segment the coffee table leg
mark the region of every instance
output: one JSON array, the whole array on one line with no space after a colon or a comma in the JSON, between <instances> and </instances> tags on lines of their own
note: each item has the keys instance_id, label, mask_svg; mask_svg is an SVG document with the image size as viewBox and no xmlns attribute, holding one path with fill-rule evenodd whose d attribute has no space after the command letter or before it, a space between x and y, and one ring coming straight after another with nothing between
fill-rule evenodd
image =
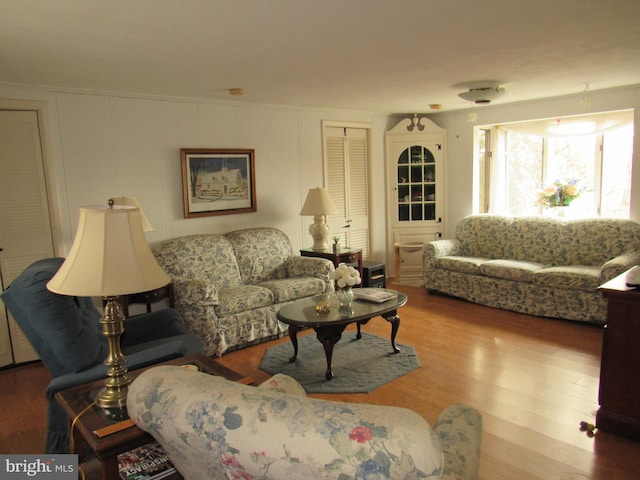
<instances>
[{"instance_id":1,"label":"coffee table leg","mask_svg":"<svg viewBox=\"0 0 640 480\"><path fill-rule=\"evenodd\" d=\"M334 377L331 366L332 364L332 355L334 346L341 338L342 331L346 328L346 325L332 327L330 328L316 328L317 338L323 345L325 353L327 365L327 370L325 376L326 380L330 380Z\"/></svg>"},{"instance_id":2,"label":"coffee table leg","mask_svg":"<svg viewBox=\"0 0 640 480\"><path fill-rule=\"evenodd\" d=\"M395 353L399 353L400 349L396 347L395 341L396 335L399 328L400 321L400 317L396 314L391 315L382 317L386 320L391 323L392 327L391 336L391 342L394 352Z\"/></svg>"},{"instance_id":3,"label":"coffee table leg","mask_svg":"<svg viewBox=\"0 0 640 480\"><path fill-rule=\"evenodd\" d=\"M293 356L289 358L289 362L293 363L296 360L298 352L298 348L297 333L300 329L292 325L290 325L288 329L288 333L292 344L294 349L294 354Z\"/></svg>"}]
</instances>

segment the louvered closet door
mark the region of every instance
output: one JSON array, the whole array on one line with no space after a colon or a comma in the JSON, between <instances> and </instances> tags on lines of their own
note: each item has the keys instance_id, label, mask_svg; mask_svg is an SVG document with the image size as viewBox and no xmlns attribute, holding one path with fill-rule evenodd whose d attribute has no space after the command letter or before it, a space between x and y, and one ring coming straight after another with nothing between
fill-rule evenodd
<instances>
[{"instance_id":1,"label":"louvered closet door","mask_svg":"<svg viewBox=\"0 0 640 480\"><path fill-rule=\"evenodd\" d=\"M5 289L24 269L37 259L53 257L53 247L46 190L43 161L41 152L37 113L33 111L0 111L0 282ZM0 365L25 362L39 358L0 300Z\"/></svg>"},{"instance_id":2,"label":"louvered closet door","mask_svg":"<svg viewBox=\"0 0 640 480\"><path fill-rule=\"evenodd\" d=\"M368 152L367 129L359 128L325 127L325 157L327 173L327 188L340 213L336 215L329 216L328 221L331 237L338 236L342 237L340 243L342 247L346 245L354 249L362 249L364 260L369 258L368 177ZM345 228L346 220L351 220L349 228Z\"/></svg>"}]
</instances>

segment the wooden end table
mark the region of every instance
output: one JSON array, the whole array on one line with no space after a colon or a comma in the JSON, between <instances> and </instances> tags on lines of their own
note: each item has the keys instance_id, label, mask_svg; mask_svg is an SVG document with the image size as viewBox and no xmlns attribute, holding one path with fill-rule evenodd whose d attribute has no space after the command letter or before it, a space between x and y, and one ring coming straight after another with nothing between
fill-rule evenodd
<instances>
[{"instance_id":1,"label":"wooden end table","mask_svg":"<svg viewBox=\"0 0 640 480\"><path fill-rule=\"evenodd\" d=\"M81 462L84 455L84 447L87 446L94 454L100 465L103 480L113 480L119 478L117 458L119 454L155 440L151 435L134 425L126 427L131 423L124 416L122 411L113 412L113 418L109 418L106 412L96 405L91 406L98 391L104 386L104 379L95 382L75 387L56 393L55 397L66 413L71 424L77 418L71 431L74 447L74 453L78 453ZM196 365L199 370L209 374L221 376L229 380L245 383L252 383L251 379L246 378L203 354L196 354L191 356L181 357L127 373L132 379L147 369L160 365ZM116 432L100 437L94 433L110 427ZM178 474L176 478L181 478Z\"/></svg>"},{"instance_id":2,"label":"wooden end table","mask_svg":"<svg viewBox=\"0 0 640 480\"><path fill-rule=\"evenodd\" d=\"M357 263L360 276L362 279L363 271L363 266L362 249L351 249L347 248L335 253L331 250L324 250L302 249L300 251L301 256L324 258L330 260L337 269L340 263Z\"/></svg>"}]
</instances>

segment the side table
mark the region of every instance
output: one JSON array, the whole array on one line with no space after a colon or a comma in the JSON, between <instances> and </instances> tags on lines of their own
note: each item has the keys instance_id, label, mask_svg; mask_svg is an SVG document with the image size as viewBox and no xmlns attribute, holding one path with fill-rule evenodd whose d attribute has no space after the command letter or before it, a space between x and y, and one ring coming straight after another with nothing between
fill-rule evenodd
<instances>
[{"instance_id":1,"label":"side table","mask_svg":"<svg viewBox=\"0 0 640 480\"><path fill-rule=\"evenodd\" d=\"M119 478L117 458L119 454L153 441L153 437L147 433L123 418L110 419L104 410L93 404L95 395L104 385L104 380L88 384L79 386L57 393L55 397L66 413L71 424L75 421L71 434L74 444L74 453L78 453L81 462L84 455L84 446L88 447L94 454L99 463L103 480L111 480ZM244 377L203 354L196 354L191 356L177 358L127 373L132 379L149 368L160 365L195 365L199 370L209 374L221 376L229 380L252 384L252 380ZM102 431L110 426L115 433L99 436L94 432Z\"/></svg>"},{"instance_id":2,"label":"side table","mask_svg":"<svg viewBox=\"0 0 640 480\"><path fill-rule=\"evenodd\" d=\"M362 249L351 249L347 248L335 253L331 250L324 250L302 249L300 251L301 256L325 258L331 261L336 269L340 263L358 263L358 268L361 278L363 278L363 270Z\"/></svg>"},{"instance_id":3,"label":"side table","mask_svg":"<svg viewBox=\"0 0 640 480\"><path fill-rule=\"evenodd\" d=\"M627 287L628 271L598 287L607 301L607 323L604 328L602 348L599 390L599 409L596 415L596 426L600 430L640 441L640 385L638 381L638 371L640 371L640 338L637 333L640 326L640 289Z\"/></svg>"}]
</instances>

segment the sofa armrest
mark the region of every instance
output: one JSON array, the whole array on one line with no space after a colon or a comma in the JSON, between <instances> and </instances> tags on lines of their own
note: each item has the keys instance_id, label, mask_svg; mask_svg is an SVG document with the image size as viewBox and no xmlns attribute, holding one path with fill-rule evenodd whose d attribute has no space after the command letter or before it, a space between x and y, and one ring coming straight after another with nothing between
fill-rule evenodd
<instances>
[{"instance_id":1,"label":"sofa armrest","mask_svg":"<svg viewBox=\"0 0 640 480\"><path fill-rule=\"evenodd\" d=\"M333 263L327 259L316 257L308 257L293 255L286 260L285 265L288 278L310 277L321 278L326 284L329 280L329 273L335 270Z\"/></svg>"},{"instance_id":2,"label":"sofa armrest","mask_svg":"<svg viewBox=\"0 0 640 480\"><path fill-rule=\"evenodd\" d=\"M424 266L425 270L429 270L435 268L435 262L436 258L444 256L457 255L460 250L460 246L458 240L447 239L442 240L438 240L424 243L423 248Z\"/></svg>"},{"instance_id":3,"label":"sofa armrest","mask_svg":"<svg viewBox=\"0 0 640 480\"><path fill-rule=\"evenodd\" d=\"M477 480L479 476L479 465L482 436L482 418L479 412L471 407L460 405L454 405L444 410L439 416L434 429L441 442L444 459L443 480Z\"/></svg>"},{"instance_id":4,"label":"sofa armrest","mask_svg":"<svg viewBox=\"0 0 640 480\"><path fill-rule=\"evenodd\" d=\"M627 252L612 259L604 263L601 268L601 282L604 283L621 274L633 267L640 264L640 251L633 251L631 252Z\"/></svg>"}]
</instances>

